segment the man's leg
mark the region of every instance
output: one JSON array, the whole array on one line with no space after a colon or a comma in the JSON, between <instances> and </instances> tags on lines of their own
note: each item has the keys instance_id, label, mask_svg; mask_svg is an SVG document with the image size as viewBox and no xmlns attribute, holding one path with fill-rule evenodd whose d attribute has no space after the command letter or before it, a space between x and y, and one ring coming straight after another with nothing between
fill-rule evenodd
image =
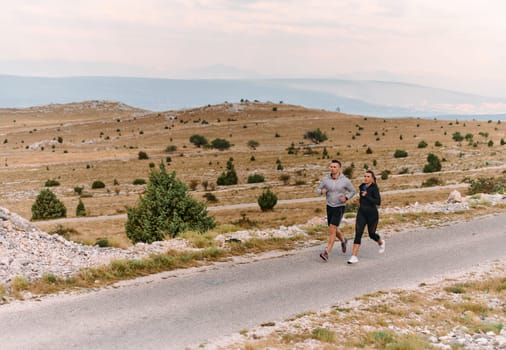
<instances>
[{"instance_id":1,"label":"man's leg","mask_svg":"<svg viewBox=\"0 0 506 350\"><path fill-rule=\"evenodd\" d=\"M336 225L330 224L329 227L329 233L327 250L325 251L330 254L336 239L337 232L339 232ZM341 236L340 241L342 237L342 233Z\"/></svg>"}]
</instances>

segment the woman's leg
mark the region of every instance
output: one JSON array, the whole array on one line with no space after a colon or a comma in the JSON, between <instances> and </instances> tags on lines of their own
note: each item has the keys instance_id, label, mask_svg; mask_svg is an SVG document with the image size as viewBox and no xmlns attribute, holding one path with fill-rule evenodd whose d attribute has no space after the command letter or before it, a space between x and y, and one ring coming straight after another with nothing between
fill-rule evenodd
<instances>
[{"instance_id":1,"label":"woman's leg","mask_svg":"<svg viewBox=\"0 0 506 350\"><path fill-rule=\"evenodd\" d=\"M355 228L355 233L354 244L352 254L353 256L357 256L359 248L360 248L361 240L366 224L366 219L362 212L359 210L357 213Z\"/></svg>"}]
</instances>

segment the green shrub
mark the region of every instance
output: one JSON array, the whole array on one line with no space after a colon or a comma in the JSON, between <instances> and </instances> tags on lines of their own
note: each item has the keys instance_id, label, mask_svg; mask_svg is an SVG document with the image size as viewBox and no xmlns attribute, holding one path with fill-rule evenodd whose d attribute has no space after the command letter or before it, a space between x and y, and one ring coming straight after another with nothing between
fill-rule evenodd
<instances>
[{"instance_id":1,"label":"green shrub","mask_svg":"<svg viewBox=\"0 0 506 350\"><path fill-rule=\"evenodd\" d=\"M52 179L48 179L45 183L45 187L53 187L58 186L61 184L56 180Z\"/></svg>"},{"instance_id":2,"label":"green shrub","mask_svg":"<svg viewBox=\"0 0 506 350\"><path fill-rule=\"evenodd\" d=\"M434 154L430 152L427 158L428 163L424 166L423 171L425 173L439 172L440 171L442 167L440 159Z\"/></svg>"},{"instance_id":3,"label":"green shrub","mask_svg":"<svg viewBox=\"0 0 506 350\"><path fill-rule=\"evenodd\" d=\"M220 175L217 180L217 185L222 185L226 186L230 185L234 185L238 183L238 179L233 162L233 158L229 158L227 162L227 167L226 165L227 170Z\"/></svg>"},{"instance_id":4,"label":"green shrub","mask_svg":"<svg viewBox=\"0 0 506 350\"><path fill-rule=\"evenodd\" d=\"M435 147L442 147L443 146L441 142L439 141L435 141Z\"/></svg>"},{"instance_id":5,"label":"green shrub","mask_svg":"<svg viewBox=\"0 0 506 350\"><path fill-rule=\"evenodd\" d=\"M141 160L149 159L149 157L147 153L143 151L139 151L138 155L138 159Z\"/></svg>"},{"instance_id":6,"label":"green shrub","mask_svg":"<svg viewBox=\"0 0 506 350\"><path fill-rule=\"evenodd\" d=\"M311 131L306 132L304 135L304 139L309 139L314 143L318 144L328 139L327 135L318 128L318 129Z\"/></svg>"},{"instance_id":7,"label":"green shrub","mask_svg":"<svg viewBox=\"0 0 506 350\"><path fill-rule=\"evenodd\" d=\"M208 192L203 195L203 196L207 201L213 203L218 202L218 201L217 197L213 194L209 192Z\"/></svg>"},{"instance_id":8,"label":"green shrub","mask_svg":"<svg viewBox=\"0 0 506 350\"><path fill-rule=\"evenodd\" d=\"M53 192L48 189L41 190L36 198L34 203L31 208L32 216L32 220L49 219L59 218L66 217L66 208L64 204L59 200Z\"/></svg>"},{"instance_id":9,"label":"green shrub","mask_svg":"<svg viewBox=\"0 0 506 350\"><path fill-rule=\"evenodd\" d=\"M381 179L384 180L388 179L388 178L391 173L391 171L389 170L383 170L381 173Z\"/></svg>"},{"instance_id":10,"label":"green shrub","mask_svg":"<svg viewBox=\"0 0 506 350\"><path fill-rule=\"evenodd\" d=\"M366 151L366 154L372 154L373 152L371 148L369 146Z\"/></svg>"},{"instance_id":11,"label":"green shrub","mask_svg":"<svg viewBox=\"0 0 506 350\"><path fill-rule=\"evenodd\" d=\"M418 143L418 148L426 148L428 146L427 142L426 142L423 140Z\"/></svg>"},{"instance_id":12,"label":"green shrub","mask_svg":"<svg viewBox=\"0 0 506 350\"><path fill-rule=\"evenodd\" d=\"M95 245L97 245L99 247L109 247L110 245L110 244L107 238L99 238L98 240L97 238Z\"/></svg>"},{"instance_id":13,"label":"green shrub","mask_svg":"<svg viewBox=\"0 0 506 350\"><path fill-rule=\"evenodd\" d=\"M452 138L453 140L459 142L463 140L464 139L464 135L463 137L460 132L459 133L458 131L453 133Z\"/></svg>"},{"instance_id":14,"label":"green shrub","mask_svg":"<svg viewBox=\"0 0 506 350\"><path fill-rule=\"evenodd\" d=\"M351 166L346 167L343 171L343 174L349 178L351 178L353 174L354 168Z\"/></svg>"},{"instance_id":15,"label":"green shrub","mask_svg":"<svg viewBox=\"0 0 506 350\"><path fill-rule=\"evenodd\" d=\"M258 197L257 201L262 211L266 211L273 210L273 209L277 203L278 197L268 188L263 191L263 193Z\"/></svg>"},{"instance_id":16,"label":"green shrub","mask_svg":"<svg viewBox=\"0 0 506 350\"><path fill-rule=\"evenodd\" d=\"M79 187L78 186L74 187L74 192L79 195L81 195L83 190L83 187Z\"/></svg>"},{"instance_id":17,"label":"green shrub","mask_svg":"<svg viewBox=\"0 0 506 350\"><path fill-rule=\"evenodd\" d=\"M142 242L149 243L162 240L167 237L174 237L181 233L189 230L203 232L215 227L215 220L208 215L205 204L198 202L191 197L185 184L177 178L175 172L168 174L163 163L159 164L160 171L151 170L145 193L138 201L136 207L127 209L127 220L125 227L127 236L133 243Z\"/></svg>"},{"instance_id":18,"label":"green shrub","mask_svg":"<svg viewBox=\"0 0 506 350\"><path fill-rule=\"evenodd\" d=\"M228 149L232 146L233 146L230 142L224 139L218 138L212 140L211 143L212 148L220 150L224 150Z\"/></svg>"},{"instance_id":19,"label":"green shrub","mask_svg":"<svg viewBox=\"0 0 506 350\"><path fill-rule=\"evenodd\" d=\"M99 180L97 180L93 182L91 188L94 189L98 189L105 188L105 183Z\"/></svg>"},{"instance_id":20,"label":"green shrub","mask_svg":"<svg viewBox=\"0 0 506 350\"><path fill-rule=\"evenodd\" d=\"M495 178L489 177L491 178L482 178L474 179L470 180L470 185L467 193L471 195L479 193L504 193L506 190L506 178Z\"/></svg>"},{"instance_id":21,"label":"green shrub","mask_svg":"<svg viewBox=\"0 0 506 350\"><path fill-rule=\"evenodd\" d=\"M394 153L394 157L397 158L403 158L408 156L408 153L404 150L397 149Z\"/></svg>"},{"instance_id":22,"label":"green shrub","mask_svg":"<svg viewBox=\"0 0 506 350\"><path fill-rule=\"evenodd\" d=\"M260 183L265 181L264 176L260 174L253 174L248 176L247 183Z\"/></svg>"},{"instance_id":23,"label":"green shrub","mask_svg":"<svg viewBox=\"0 0 506 350\"><path fill-rule=\"evenodd\" d=\"M166 147L165 151L168 152L175 152L177 150L177 146L173 145L170 145Z\"/></svg>"},{"instance_id":24,"label":"green shrub","mask_svg":"<svg viewBox=\"0 0 506 350\"><path fill-rule=\"evenodd\" d=\"M132 183L134 184L132 185L142 185L146 184L146 183L145 179L139 178L135 179L134 179Z\"/></svg>"},{"instance_id":25,"label":"green shrub","mask_svg":"<svg viewBox=\"0 0 506 350\"><path fill-rule=\"evenodd\" d=\"M78 204L76 208L76 215L77 217L81 217L86 216L86 210L84 204L81 199L80 197L79 200Z\"/></svg>"}]
</instances>

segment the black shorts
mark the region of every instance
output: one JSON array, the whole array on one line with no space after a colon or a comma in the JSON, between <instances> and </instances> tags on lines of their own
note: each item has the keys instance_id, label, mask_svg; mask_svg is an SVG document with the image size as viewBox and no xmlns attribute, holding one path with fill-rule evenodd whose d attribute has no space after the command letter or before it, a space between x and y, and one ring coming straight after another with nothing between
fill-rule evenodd
<instances>
[{"instance_id":1,"label":"black shorts","mask_svg":"<svg viewBox=\"0 0 506 350\"><path fill-rule=\"evenodd\" d=\"M332 225L339 226L345 211L345 206L332 207L327 205L326 209L327 211L327 219L328 225Z\"/></svg>"}]
</instances>

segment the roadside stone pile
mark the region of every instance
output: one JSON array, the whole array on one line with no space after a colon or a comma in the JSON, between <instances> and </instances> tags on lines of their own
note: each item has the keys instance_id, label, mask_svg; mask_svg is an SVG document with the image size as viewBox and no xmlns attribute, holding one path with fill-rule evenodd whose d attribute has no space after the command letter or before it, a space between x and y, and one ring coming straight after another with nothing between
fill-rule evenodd
<instances>
[{"instance_id":1,"label":"roadside stone pile","mask_svg":"<svg viewBox=\"0 0 506 350\"><path fill-rule=\"evenodd\" d=\"M171 249L183 250L188 248L184 240L174 240L158 242L151 244L140 243L126 249L82 245L68 240L57 234L52 235L40 230L30 222L4 208L0 208L0 284L9 283L15 276L22 276L30 280L40 278L45 274L53 274L57 276L66 277L78 272L80 268L96 266L106 264L115 259L137 259L145 257L152 253L161 253Z\"/></svg>"}]
</instances>

